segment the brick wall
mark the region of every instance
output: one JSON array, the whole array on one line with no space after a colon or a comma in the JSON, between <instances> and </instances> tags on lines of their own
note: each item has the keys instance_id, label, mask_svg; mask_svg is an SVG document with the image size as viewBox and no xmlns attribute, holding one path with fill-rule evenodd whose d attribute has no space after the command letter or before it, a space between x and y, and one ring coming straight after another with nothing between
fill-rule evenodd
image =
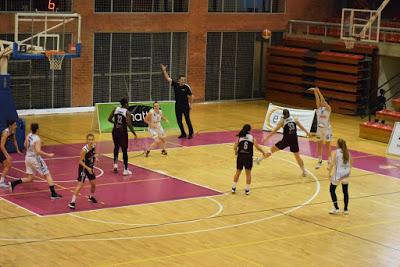
<instances>
[{"instance_id":1,"label":"brick wall","mask_svg":"<svg viewBox=\"0 0 400 267\"><path fill-rule=\"evenodd\" d=\"M183 31L188 32L189 43L188 52L188 80L195 96L195 101L204 101L205 89L206 43L206 31L261 31L265 28L281 31L286 29L288 19L309 19L320 20L335 14L337 0L286 0L286 14L248 14L244 13L240 14L208 13L208 0L190 0L189 13L179 14L151 14L147 13L118 14L114 13L94 14L94 0L86 0L84 1L74 1L73 10L82 15L82 53L81 58L72 60L72 106L87 106L92 104L93 75L93 40L95 32L158 32ZM13 28L13 16L6 14L0 14L0 32L10 32Z\"/></svg>"}]
</instances>

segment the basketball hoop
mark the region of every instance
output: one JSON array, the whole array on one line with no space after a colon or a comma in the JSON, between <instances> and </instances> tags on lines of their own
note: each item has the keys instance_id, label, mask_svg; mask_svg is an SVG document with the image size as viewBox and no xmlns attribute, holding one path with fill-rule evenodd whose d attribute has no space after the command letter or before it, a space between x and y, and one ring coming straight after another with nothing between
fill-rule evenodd
<instances>
[{"instance_id":1,"label":"basketball hoop","mask_svg":"<svg viewBox=\"0 0 400 267\"><path fill-rule=\"evenodd\" d=\"M356 41L353 37L353 39L345 39L344 41L346 49L353 49L355 44L355 40Z\"/></svg>"},{"instance_id":2,"label":"basketball hoop","mask_svg":"<svg viewBox=\"0 0 400 267\"><path fill-rule=\"evenodd\" d=\"M65 53L61 51L49 50L44 52L49 61L51 70L61 70L63 60L65 56Z\"/></svg>"}]
</instances>

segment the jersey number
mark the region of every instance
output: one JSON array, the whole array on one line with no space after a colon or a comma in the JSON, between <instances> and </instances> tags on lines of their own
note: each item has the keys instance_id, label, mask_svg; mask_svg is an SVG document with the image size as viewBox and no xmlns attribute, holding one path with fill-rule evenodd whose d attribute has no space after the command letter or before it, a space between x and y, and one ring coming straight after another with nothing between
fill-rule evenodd
<instances>
[{"instance_id":1,"label":"jersey number","mask_svg":"<svg viewBox=\"0 0 400 267\"><path fill-rule=\"evenodd\" d=\"M123 119L121 115L118 115L117 118L117 123L120 124L124 124L122 123L122 119Z\"/></svg>"},{"instance_id":2,"label":"jersey number","mask_svg":"<svg viewBox=\"0 0 400 267\"><path fill-rule=\"evenodd\" d=\"M245 141L243 147L244 150L247 150L248 148L248 143L249 142Z\"/></svg>"},{"instance_id":3,"label":"jersey number","mask_svg":"<svg viewBox=\"0 0 400 267\"><path fill-rule=\"evenodd\" d=\"M289 131L294 131L295 129L295 124L292 122L290 122L288 123Z\"/></svg>"}]
</instances>

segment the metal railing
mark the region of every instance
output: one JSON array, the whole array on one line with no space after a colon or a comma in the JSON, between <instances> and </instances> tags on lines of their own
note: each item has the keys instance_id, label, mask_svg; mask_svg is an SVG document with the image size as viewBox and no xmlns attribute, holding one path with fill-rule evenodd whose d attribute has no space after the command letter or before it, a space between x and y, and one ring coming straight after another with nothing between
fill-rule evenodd
<instances>
[{"instance_id":1,"label":"metal railing","mask_svg":"<svg viewBox=\"0 0 400 267\"><path fill-rule=\"evenodd\" d=\"M389 83L393 82L388 89L384 90L385 92L383 95L390 91L392 93L390 97L386 98L385 105L386 107L386 103L387 103L399 95L400 95L400 72L399 72L391 78L378 87L378 93L385 86ZM372 114L375 114L377 108L382 104L378 101L377 101L373 103L369 103L367 107L369 120L370 122ZM371 94L368 97L370 100Z\"/></svg>"},{"instance_id":2,"label":"metal railing","mask_svg":"<svg viewBox=\"0 0 400 267\"><path fill-rule=\"evenodd\" d=\"M312 35L322 36L327 37L331 37L333 36L328 34L328 30L335 29L340 31L341 27L341 23L323 22L312 21L300 20L289 20L288 35L295 34L300 30L301 34L311 35L310 31L310 27L319 27L324 28L324 34L317 34L313 33ZM400 28L388 27L384 27L380 26L380 42L388 42L390 35L395 34L400 34ZM376 27L372 27L372 29L376 29ZM400 35L399 37L399 43L400 41Z\"/></svg>"}]
</instances>

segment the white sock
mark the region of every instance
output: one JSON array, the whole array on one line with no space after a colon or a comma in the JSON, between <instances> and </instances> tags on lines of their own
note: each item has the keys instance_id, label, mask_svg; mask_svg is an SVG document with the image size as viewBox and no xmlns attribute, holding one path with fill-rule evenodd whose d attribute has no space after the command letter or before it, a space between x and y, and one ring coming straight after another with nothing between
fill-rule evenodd
<instances>
[{"instance_id":1,"label":"white sock","mask_svg":"<svg viewBox=\"0 0 400 267\"><path fill-rule=\"evenodd\" d=\"M5 181L5 177L3 176L1 176L0 181L0 183L4 183Z\"/></svg>"},{"instance_id":2,"label":"white sock","mask_svg":"<svg viewBox=\"0 0 400 267\"><path fill-rule=\"evenodd\" d=\"M232 188L236 188L237 184L235 181L232 186Z\"/></svg>"},{"instance_id":3,"label":"white sock","mask_svg":"<svg viewBox=\"0 0 400 267\"><path fill-rule=\"evenodd\" d=\"M74 195L73 194L71 202L75 202L76 200L76 196Z\"/></svg>"},{"instance_id":4,"label":"white sock","mask_svg":"<svg viewBox=\"0 0 400 267\"><path fill-rule=\"evenodd\" d=\"M250 184L246 184L246 190L250 190Z\"/></svg>"}]
</instances>

